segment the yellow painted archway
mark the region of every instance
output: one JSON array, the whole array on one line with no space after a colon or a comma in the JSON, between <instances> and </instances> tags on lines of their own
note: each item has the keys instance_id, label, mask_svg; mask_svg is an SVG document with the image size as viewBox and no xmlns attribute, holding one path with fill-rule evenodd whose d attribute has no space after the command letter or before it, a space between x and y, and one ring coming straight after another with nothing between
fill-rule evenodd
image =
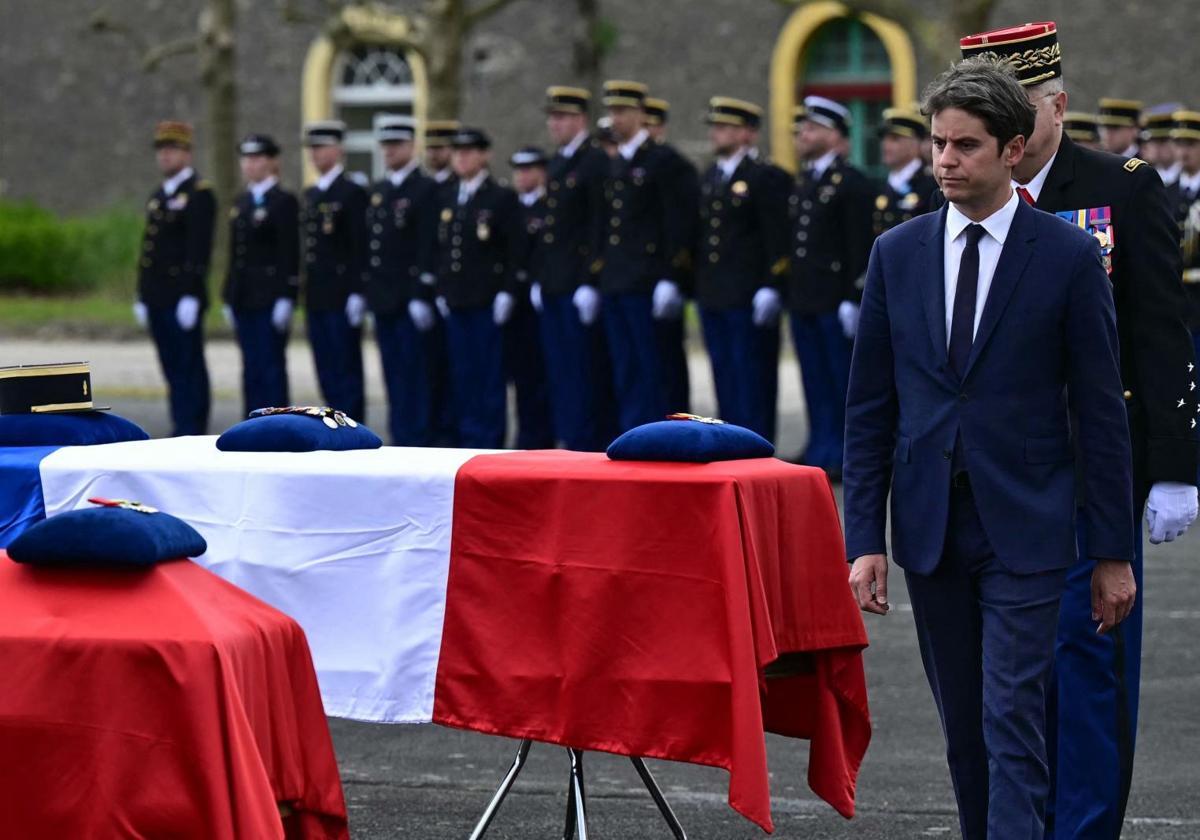
<instances>
[{"instance_id":1,"label":"yellow painted archway","mask_svg":"<svg viewBox=\"0 0 1200 840\"><path fill-rule=\"evenodd\" d=\"M339 17L339 41L355 44L376 44L394 47L402 51L412 73L414 90L413 115L419 128L417 135L417 155L423 151L423 126L427 115L428 87L424 56L409 43L410 24L406 17L373 8L351 6L343 9ZM332 37L323 34L312 42L306 56L302 73L301 108L302 123L333 118L333 71L341 47ZM306 155L303 161L304 184L308 185L316 181L316 172Z\"/></svg>"},{"instance_id":2,"label":"yellow painted archway","mask_svg":"<svg viewBox=\"0 0 1200 840\"><path fill-rule=\"evenodd\" d=\"M770 82L771 155L776 163L793 172L796 167L792 131L792 115L796 102L796 90L800 82L806 51L813 36L823 25L836 19L854 16L873 31L883 44L887 53L892 73L893 104L906 107L917 99L917 70L915 54L911 40L903 28L893 21L871 13L854 14L845 4L831 0L803 3L794 11L785 23L776 42L771 61Z\"/></svg>"}]
</instances>

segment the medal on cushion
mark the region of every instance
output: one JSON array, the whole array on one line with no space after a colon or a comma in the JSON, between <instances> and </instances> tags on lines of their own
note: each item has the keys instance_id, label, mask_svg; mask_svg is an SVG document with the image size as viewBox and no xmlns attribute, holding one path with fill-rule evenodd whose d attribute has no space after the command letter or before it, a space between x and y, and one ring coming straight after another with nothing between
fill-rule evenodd
<instances>
[{"instance_id":1,"label":"medal on cushion","mask_svg":"<svg viewBox=\"0 0 1200 840\"><path fill-rule=\"evenodd\" d=\"M674 421L689 421L698 422L715 425L724 425L725 421L715 418L681 412L667 415L667 420Z\"/></svg>"},{"instance_id":2,"label":"medal on cushion","mask_svg":"<svg viewBox=\"0 0 1200 840\"><path fill-rule=\"evenodd\" d=\"M291 406L287 407L272 407L256 409L248 415L251 419L282 414L296 414L322 418L322 423L332 430L341 427L357 428L358 423L343 412L327 406Z\"/></svg>"},{"instance_id":3,"label":"medal on cushion","mask_svg":"<svg viewBox=\"0 0 1200 840\"><path fill-rule=\"evenodd\" d=\"M88 498L87 501L92 504L104 507L109 507L129 510L140 513L148 514L159 513L158 509L134 501L115 499L109 499L98 497Z\"/></svg>"}]
</instances>

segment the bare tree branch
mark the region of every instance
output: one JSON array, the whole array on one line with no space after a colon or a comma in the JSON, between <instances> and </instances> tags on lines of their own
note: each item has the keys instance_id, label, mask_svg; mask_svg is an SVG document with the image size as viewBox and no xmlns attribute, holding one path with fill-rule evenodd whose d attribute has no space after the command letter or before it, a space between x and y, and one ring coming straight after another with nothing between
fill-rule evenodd
<instances>
[{"instance_id":1,"label":"bare tree branch","mask_svg":"<svg viewBox=\"0 0 1200 840\"><path fill-rule=\"evenodd\" d=\"M154 71L166 59L173 56L196 52L200 46L200 38L195 35L180 37L176 40L153 46L144 52L142 59L143 69L148 72Z\"/></svg>"},{"instance_id":2,"label":"bare tree branch","mask_svg":"<svg viewBox=\"0 0 1200 840\"><path fill-rule=\"evenodd\" d=\"M113 18L107 7L100 7L88 19L87 28L97 34L112 34L124 40L135 50L139 53L145 53L148 47L144 39L139 32L123 22Z\"/></svg>"},{"instance_id":3,"label":"bare tree branch","mask_svg":"<svg viewBox=\"0 0 1200 840\"><path fill-rule=\"evenodd\" d=\"M518 0L484 0L486 1L477 6L468 10L465 14L465 20L467 28L471 27L517 1Z\"/></svg>"}]
</instances>

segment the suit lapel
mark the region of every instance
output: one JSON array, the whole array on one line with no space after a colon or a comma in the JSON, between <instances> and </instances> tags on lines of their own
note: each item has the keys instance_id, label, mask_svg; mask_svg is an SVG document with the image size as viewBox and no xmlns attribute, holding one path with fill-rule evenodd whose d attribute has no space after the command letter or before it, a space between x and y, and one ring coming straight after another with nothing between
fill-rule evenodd
<instances>
[{"instance_id":1,"label":"suit lapel","mask_svg":"<svg viewBox=\"0 0 1200 840\"><path fill-rule=\"evenodd\" d=\"M1036 211L1022 201L1018 201L1017 208L1007 237L999 258L963 376L965 380L993 332L1029 261L1033 248L1032 244L1036 237Z\"/></svg>"},{"instance_id":2,"label":"suit lapel","mask_svg":"<svg viewBox=\"0 0 1200 840\"><path fill-rule=\"evenodd\" d=\"M935 356L944 367L948 366L948 354L945 318L945 290L943 241L947 211L947 204L938 213L925 216L925 229L920 239L922 247L918 257L917 269L924 311Z\"/></svg>"}]
</instances>

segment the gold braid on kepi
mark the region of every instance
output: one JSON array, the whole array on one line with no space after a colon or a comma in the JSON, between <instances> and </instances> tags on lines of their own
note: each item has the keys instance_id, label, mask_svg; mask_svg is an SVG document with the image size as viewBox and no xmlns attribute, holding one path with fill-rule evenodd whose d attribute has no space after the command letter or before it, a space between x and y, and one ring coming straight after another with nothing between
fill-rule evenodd
<instances>
[{"instance_id":1,"label":"gold braid on kepi","mask_svg":"<svg viewBox=\"0 0 1200 840\"><path fill-rule=\"evenodd\" d=\"M959 40L962 58L983 57L990 58L1011 68L1022 85L1031 86L1062 76L1062 56L1055 23L1051 21L1033 23L966 36Z\"/></svg>"}]
</instances>

